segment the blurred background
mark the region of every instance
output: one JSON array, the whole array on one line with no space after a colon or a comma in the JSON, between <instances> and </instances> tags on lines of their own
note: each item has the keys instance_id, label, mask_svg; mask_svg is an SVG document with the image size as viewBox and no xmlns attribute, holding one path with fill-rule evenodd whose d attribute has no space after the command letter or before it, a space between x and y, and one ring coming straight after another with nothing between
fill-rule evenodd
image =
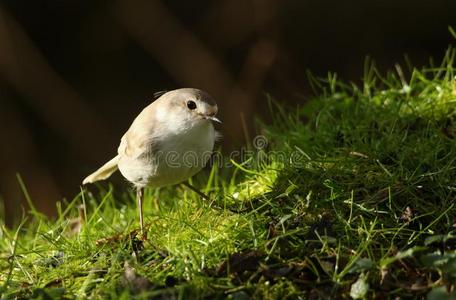
<instances>
[{"instance_id":1,"label":"blurred background","mask_svg":"<svg viewBox=\"0 0 456 300\"><path fill-rule=\"evenodd\" d=\"M336 72L341 79L360 82L365 57L370 54L381 70L392 69L395 63L405 65L404 54L408 55L413 65L422 66L432 57L438 62L447 46L455 41L448 32L448 25L456 27L456 0L419 1L413 0L392 1L280 0L163 1L155 0L62 0L5 0L0 2L0 192L7 224L11 224L26 205L15 174L20 173L38 210L53 215L56 201L65 198L72 199L80 190L80 181L114 155L121 137L137 114L152 101L154 92L182 87L198 87L211 93L219 104L220 117L224 122L220 129L225 137L221 147L226 151L245 142L243 124L252 130L253 116L264 116L267 111L266 92L278 100L289 103L303 103L312 95L305 75L307 70L324 77L328 71Z\"/></svg>"}]
</instances>

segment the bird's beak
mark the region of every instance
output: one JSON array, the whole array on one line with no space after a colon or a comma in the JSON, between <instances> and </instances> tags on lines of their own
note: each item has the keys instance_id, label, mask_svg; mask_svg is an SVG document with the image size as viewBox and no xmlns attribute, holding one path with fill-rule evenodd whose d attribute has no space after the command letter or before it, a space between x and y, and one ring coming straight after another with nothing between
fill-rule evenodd
<instances>
[{"instance_id":1,"label":"bird's beak","mask_svg":"<svg viewBox=\"0 0 456 300\"><path fill-rule=\"evenodd\" d=\"M222 123L219 119L214 116L206 116L205 118L209 120L211 120L218 123Z\"/></svg>"}]
</instances>

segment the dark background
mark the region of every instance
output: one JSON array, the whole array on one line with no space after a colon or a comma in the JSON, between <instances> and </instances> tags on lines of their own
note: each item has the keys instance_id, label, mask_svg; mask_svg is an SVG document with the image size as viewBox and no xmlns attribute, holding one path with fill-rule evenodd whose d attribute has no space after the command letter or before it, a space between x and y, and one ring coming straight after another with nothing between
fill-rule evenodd
<instances>
[{"instance_id":1,"label":"dark background","mask_svg":"<svg viewBox=\"0 0 456 300\"><path fill-rule=\"evenodd\" d=\"M336 72L341 79L359 82L362 76L363 64L366 55L372 56L381 70L392 69L395 63L404 64L404 53L416 67L426 64L432 56L438 63L447 46L454 42L447 28L456 25L456 0L428 1L351 1L319 0L305 1L254 0L196 1L121 0L112 1L83 0L10 0L0 2L0 194L4 202L7 224L19 215L25 203L16 178L16 172L20 173L38 209L49 214L53 213L56 201L66 197L70 199L79 192L81 179L115 155L120 138L139 111L151 101L153 92L181 87L198 87L211 93L219 104L220 117L224 122L220 129L224 136L223 148L227 150L245 142L242 124L252 129L253 115L264 115L267 110L265 93L269 93L279 101L302 104L311 94L305 73L307 69L324 77L328 71Z\"/></svg>"}]
</instances>

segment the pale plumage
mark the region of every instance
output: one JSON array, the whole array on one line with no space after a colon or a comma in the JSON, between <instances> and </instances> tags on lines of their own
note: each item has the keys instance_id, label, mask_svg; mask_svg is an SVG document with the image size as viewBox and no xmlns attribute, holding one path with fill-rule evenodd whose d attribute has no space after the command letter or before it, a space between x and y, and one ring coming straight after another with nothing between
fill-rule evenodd
<instances>
[{"instance_id":1,"label":"pale plumage","mask_svg":"<svg viewBox=\"0 0 456 300\"><path fill-rule=\"evenodd\" d=\"M118 169L125 178L137 187L137 194L140 213L141 229L143 228L142 213L142 189L146 186L158 187L180 183L199 172L210 157L217 136L211 121L219 121L215 116L217 112L217 106L214 100L206 93L197 89L184 88L165 93L147 107L137 116L128 130L122 137L117 156L112 159L95 172L84 179L83 184L90 183L107 178Z\"/></svg>"}]
</instances>

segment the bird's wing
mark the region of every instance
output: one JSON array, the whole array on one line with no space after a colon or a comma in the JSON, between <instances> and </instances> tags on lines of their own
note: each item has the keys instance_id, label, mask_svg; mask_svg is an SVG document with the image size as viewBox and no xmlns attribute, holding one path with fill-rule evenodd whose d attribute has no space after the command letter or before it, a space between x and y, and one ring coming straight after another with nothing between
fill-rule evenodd
<instances>
[{"instance_id":1,"label":"bird's wing","mask_svg":"<svg viewBox=\"0 0 456 300\"><path fill-rule=\"evenodd\" d=\"M159 130L157 123L154 116L153 111L149 106L141 112L138 116L133 122L131 126L121 139L121 142L118 149L118 154L122 156L126 156L130 158L137 158L145 153L149 153L154 146L154 138Z\"/></svg>"},{"instance_id":2,"label":"bird's wing","mask_svg":"<svg viewBox=\"0 0 456 300\"><path fill-rule=\"evenodd\" d=\"M144 153L147 148L145 144L146 140L145 136L138 134L133 131L127 131L122 138L118 150L119 155L124 156L131 158L135 158L139 157L143 153Z\"/></svg>"}]
</instances>

